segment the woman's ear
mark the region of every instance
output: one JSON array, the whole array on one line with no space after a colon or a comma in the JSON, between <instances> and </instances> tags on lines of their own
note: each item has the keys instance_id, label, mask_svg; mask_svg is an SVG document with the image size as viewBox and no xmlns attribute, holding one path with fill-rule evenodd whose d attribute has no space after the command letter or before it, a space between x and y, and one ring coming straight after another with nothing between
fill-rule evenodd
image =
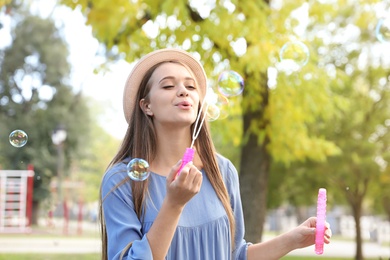
<instances>
[{"instance_id":1,"label":"woman's ear","mask_svg":"<svg viewBox=\"0 0 390 260\"><path fill-rule=\"evenodd\" d=\"M145 101L145 99L141 99L139 104L141 109L145 112L144 113L150 116L153 116L153 113L150 107L150 104Z\"/></svg>"}]
</instances>

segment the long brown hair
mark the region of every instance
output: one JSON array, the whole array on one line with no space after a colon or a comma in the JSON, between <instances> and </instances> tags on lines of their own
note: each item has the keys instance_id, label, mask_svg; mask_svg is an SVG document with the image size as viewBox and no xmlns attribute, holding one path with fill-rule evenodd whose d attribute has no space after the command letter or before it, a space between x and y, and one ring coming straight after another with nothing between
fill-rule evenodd
<instances>
[{"instance_id":1,"label":"long brown hair","mask_svg":"<svg viewBox=\"0 0 390 260\"><path fill-rule=\"evenodd\" d=\"M141 83L135 100L134 107L126 133L122 143L117 153L110 163L107 169L129 157L132 158L143 158L151 163L156 155L156 134L153 125L152 119L143 112L139 105L139 101L143 98L147 98L151 88L150 79L154 71L162 64L167 62L162 62L151 67L145 75ZM208 123L204 122L197 139L194 144L203 164L204 171L211 183L227 214L230 225L231 238L234 245L235 227L235 221L228 193L218 166L215 147L212 141ZM134 203L135 211L139 219L143 216L144 202L147 193L148 185L148 178L142 182L130 181ZM107 260L107 235L103 211L103 206L104 198L100 188L99 205L99 213L100 227L102 239L102 259ZM122 256L131 245L132 240L123 251ZM191 72L189 68L183 64L177 61L171 61L184 66ZM130 179L126 179L116 186L126 183ZM193 132L194 123L191 128ZM200 110L199 113L204 113Z\"/></svg>"}]
</instances>

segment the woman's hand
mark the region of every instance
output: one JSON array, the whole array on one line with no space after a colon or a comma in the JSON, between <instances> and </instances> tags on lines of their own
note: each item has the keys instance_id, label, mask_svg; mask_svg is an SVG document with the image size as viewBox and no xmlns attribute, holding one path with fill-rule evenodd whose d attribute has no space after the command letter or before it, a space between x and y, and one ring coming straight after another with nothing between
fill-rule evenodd
<instances>
[{"instance_id":1,"label":"woman's hand","mask_svg":"<svg viewBox=\"0 0 390 260\"><path fill-rule=\"evenodd\" d=\"M202 182L202 173L194 166L192 162L187 163L183 168L179 174L177 174L181 164L181 159L171 170L171 171L167 177L167 201L173 206L178 207L182 207L195 195L199 192Z\"/></svg>"},{"instance_id":2,"label":"woman's hand","mask_svg":"<svg viewBox=\"0 0 390 260\"><path fill-rule=\"evenodd\" d=\"M180 160L171 170L166 181L167 193L159 212L150 229L147 234L147 236L153 256L153 259L165 259L171 243L181 215L184 206L193 196L199 192L202 181L202 173L190 162L181 171L180 175L176 176L181 164Z\"/></svg>"},{"instance_id":3,"label":"woman's hand","mask_svg":"<svg viewBox=\"0 0 390 260\"><path fill-rule=\"evenodd\" d=\"M291 239L295 244L295 248L301 248L309 246L314 244L315 242L316 226L316 217L310 217L304 222L289 232L291 237ZM329 245L332 234L329 223L325 222L325 229L324 242Z\"/></svg>"}]
</instances>

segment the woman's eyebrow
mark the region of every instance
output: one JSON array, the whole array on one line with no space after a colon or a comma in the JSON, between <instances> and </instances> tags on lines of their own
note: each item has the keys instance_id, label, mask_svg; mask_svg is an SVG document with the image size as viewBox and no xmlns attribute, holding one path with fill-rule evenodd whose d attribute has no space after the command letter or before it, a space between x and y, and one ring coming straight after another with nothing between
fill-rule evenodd
<instances>
[{"instance_id":1,"label":"woman's eyebrow","mask_svg":"<svg viewBox=\"0 0 390 260\"><path fill-rule=\"evenodd\" d=\"M164 80L171 79L176 79L176 77L172 76L165 76L167 77L163 77L158 83L160 83ZM184 80L190 80L195 82L195 80L191 77L185 77Z\"/></svg>"}]
</instances>

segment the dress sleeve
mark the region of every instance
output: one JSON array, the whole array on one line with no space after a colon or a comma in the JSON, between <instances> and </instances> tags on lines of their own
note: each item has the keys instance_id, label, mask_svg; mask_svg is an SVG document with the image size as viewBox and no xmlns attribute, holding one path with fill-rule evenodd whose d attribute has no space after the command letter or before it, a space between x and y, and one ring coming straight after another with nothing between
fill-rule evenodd
<instances>
[{"instance_id":1,"label":"dress sleeve","mask_svg":"<svg viewBox=\"0 0 390 260\"><path fill-rule=\"evenodd\" d=\"M235 219L236 228L234 237L235 241L233 251L233 259L238 260L247 260L247 247L252 243L247 243L245 239L244 240L245 230L244 219L243 214L242 205L239 186L239 180L237 171L233 164L229 161L227 161L226 166L226 174L227 174L225 183L227 187L233 212Z\"/></svg>"},{"instance_id":2,"label":"dress sleeve","mask_svg":"<svg viewBox=\"0 0 390 260\"><path fill-rule=\"evenodd\" d=\"M109 260L120 259L123 250L125 250L123 257L123 259L134 259L151 260L153 259L151 249L146 234L143 234L142 229L142 224L138 218L135 211L129 181L121 184L127 176L124 166L113 166L105 175L102 182L102 205L106 228L107 234L107 252ZM131 247L126 249L130 243L132 243Z\"/></svg>"}]
</instances>

